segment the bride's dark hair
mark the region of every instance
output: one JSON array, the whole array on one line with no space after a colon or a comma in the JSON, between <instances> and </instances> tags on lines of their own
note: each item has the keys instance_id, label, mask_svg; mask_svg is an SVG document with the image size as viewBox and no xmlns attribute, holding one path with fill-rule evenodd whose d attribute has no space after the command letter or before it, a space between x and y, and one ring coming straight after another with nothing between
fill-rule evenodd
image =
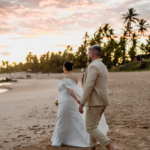
<instances>
[{"instance_id":1,"label":"bride's dark hair","mask_svg":"<svg viewBox=\"0 0 150 150\"><path fill-rule=\"evenodd\" d=\"M68 61L66 61L65 63L64 61L64 67L68 70L66 71L70 71L73 70L73 66L74 67L72 62Z\"/></svg>"}]
</instances>

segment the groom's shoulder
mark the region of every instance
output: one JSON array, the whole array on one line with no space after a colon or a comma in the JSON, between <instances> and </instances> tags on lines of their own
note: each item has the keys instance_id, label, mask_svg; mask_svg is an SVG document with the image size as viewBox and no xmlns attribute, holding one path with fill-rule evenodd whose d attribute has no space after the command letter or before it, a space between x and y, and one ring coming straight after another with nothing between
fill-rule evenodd
<instances>
[{"instance_id":1,"label":"groom's shoulder","mask_svg":"<svg viewBox=\"0 0 150 150\"><path fill-rule=\"evenodd\" d=\"M100 70L100 72L105 70L106 72L107 70L107 68L103 62L99 59L98 59L94 61L90 64L89 68L90 67L92 67L93 69L93 67L97 69L99 72Z\"/></svg>"},{"instance_id":2,"label":"groom's shoulder","mask_svg":"<svg viewBox=\"0 0 150 150\"><path fill-rule=\"evenodd\" d=\"M94 67L99 68L102 64L103 66L103 62L99 59L97 59L93 61L90 65L91 66L96 66Z\"/></svg>"},{"instance_id":3,"label":"groom's shoulder","mask_svg":"<svg viewBox=\"0 0 150 150\"><path fill-rule=\"evenodd\" d=\"M101 64L101 62L96 60L94 61L89 65L88 69L90 70L92 68L97 70L98 71Z\"/></svg>"}]
</instances>

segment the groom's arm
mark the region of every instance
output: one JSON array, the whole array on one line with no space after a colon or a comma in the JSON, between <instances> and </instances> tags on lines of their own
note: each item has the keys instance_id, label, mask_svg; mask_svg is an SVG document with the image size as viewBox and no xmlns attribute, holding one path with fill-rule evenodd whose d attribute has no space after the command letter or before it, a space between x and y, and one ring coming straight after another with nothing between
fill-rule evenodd
<instances>
[{"instance_id":1,"label":"groom's arm","mask_svg":"<svg viewBox=\"0 0 150 150\"><path fill-rule=\"evenodd\" d=\"M80 102L82 103L80 104L86 104L87 101L90 96L94 86L96 80L98 75L98 72L96 66L90 66L88 72L85 87L84 85L83 95Z\"/></svg>"}]
</instances>

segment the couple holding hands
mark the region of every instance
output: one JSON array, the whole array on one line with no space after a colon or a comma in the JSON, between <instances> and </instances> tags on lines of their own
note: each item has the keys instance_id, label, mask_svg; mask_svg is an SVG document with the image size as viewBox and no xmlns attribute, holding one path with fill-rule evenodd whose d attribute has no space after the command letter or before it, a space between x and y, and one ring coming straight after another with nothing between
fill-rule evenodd
<instances>
[{"instance_id":1,"label":"couple holding hands","mask_svg":"<svg viewBox=\"0 0 150 150\"><path fill-rule=\"evenodd\" d=\"M66 75L63 80L59 83L58 88L59 92L58 107L57 119L56 120L55 129L51 140L52 142L51 146L59 146L64 145L80 147L90 147L90 150L95 150L98 143L104 145L109 150L119 150L111 144L110 139L106 136L108 131L108 126L105 119L104 113L106 106L109 106L108 82L108 71L106 67L102 62L100 58L101 58L101 48L96 45L89 48L88 53L88 57L89 65L83 75L82 80L82 85L83 89L78 86L78 81L76 77L72 72L73 68L73 62L64 62L63 69Z\"/></svg>"}]
</instances>

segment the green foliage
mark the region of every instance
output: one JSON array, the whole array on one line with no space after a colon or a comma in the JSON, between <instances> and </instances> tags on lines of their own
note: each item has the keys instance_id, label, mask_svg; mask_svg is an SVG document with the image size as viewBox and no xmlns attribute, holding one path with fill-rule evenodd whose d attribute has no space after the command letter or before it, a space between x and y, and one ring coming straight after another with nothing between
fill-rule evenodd
<instances>
[{"instance_id":1,"label":"green foliage","mask_svg":"<svg viewBox=\"0 0 150 150\"><path fill-rule=\"evenodd\" d=\"M140 49L146 54L150 54L150 35L148 40L147 38L147 44L142 43L140 46Z\"/></svg>"},{"instance_id":2,"label":"green foliage","mask_svg":"<svg viewBox=\"0 0 150 150\"><path fill-rule=\"evenodd\" d=\"M143 19L140 20L137 18L138 14L137 14L135 9L134 8L130 8L126 14L123 14L124 23L126 23L123 30L122 35L118 37L114 32L114 29L107 23L101 25L98 30L94 33L93 37L88 36L90 35L86 32L83 38L83 43L79 46L77 51L74 54L73 49L69 44L67 47L63 52L54 53L50 53L49 51L45 54L41 55L39 58L35 55L33 55L30 51L29 53L26 57L26 61L24 64L20 62L21 63L17 64L14 62L11 64L9 64L9 61L2 61L2 64L0 68L0 72L3 73L19 72L23 71L38 72L49 73L47 72L58 73L63 72L63 63L66 61L71 61L74 63L74 67L77 68L83 68L87 67L87 52L89 47L93 45L97 45L101 46L102 50L101 58L104 63L107 67L107 68L111 68L113 66L120 65L120 64L124 66L120 67L117 67L118 71L123 70L135 70L142 67L144 68L146 64L139 64L142 62L133 62L126 64L127 62L132 61L133 61L137 53L137 48L140 48L143 53L148 54L150 53L150 35L147 40L147 44L143 44L143 42L139 47L138 45L137 34L132 26L131 27L132 23L137 23L139 24L135 26L140 28L137 31L143 35L147 30L148 24L146 24L147 20ZM103 39L107 39L107 41L105 40Z\"/></svg>"},{"instance_id":3,"label":"green foliage","mask_svg":"<svg viewBox=\"0 0 150 150\"><path fill-rule=\"evenodd\" d=\"M136 52L134 47L131 47L129 53L129 55L131 59L131 61L133 61L136 55Z\"/></svg>"},{"instance_id":4,"label":"green foliage","mask_svg":"<svg viewBox=\"0 0 150 150\"><path fill-rule=\"evenodd\" d=\"M134 62L130 62L124 65L119 66L113 69L108 70L111 72L126 71L134 71L147 70L147 71L150 70L150 62L146 61L140 62L142 61L132 61Z\"/></svg>"},{"instance_id":5,"label":"green foliage","mask_svg":"<svg viewBox=\"0 0 150 150\"><path fill-rule=\"evenodd\" d=\"M75 56L73 60L73 62L75 66L75 67L79 68L83 68L87 66L87 49L85 45L81 45L78 49L78 50L75 54Z\"/></svg>"}]
</instances>

